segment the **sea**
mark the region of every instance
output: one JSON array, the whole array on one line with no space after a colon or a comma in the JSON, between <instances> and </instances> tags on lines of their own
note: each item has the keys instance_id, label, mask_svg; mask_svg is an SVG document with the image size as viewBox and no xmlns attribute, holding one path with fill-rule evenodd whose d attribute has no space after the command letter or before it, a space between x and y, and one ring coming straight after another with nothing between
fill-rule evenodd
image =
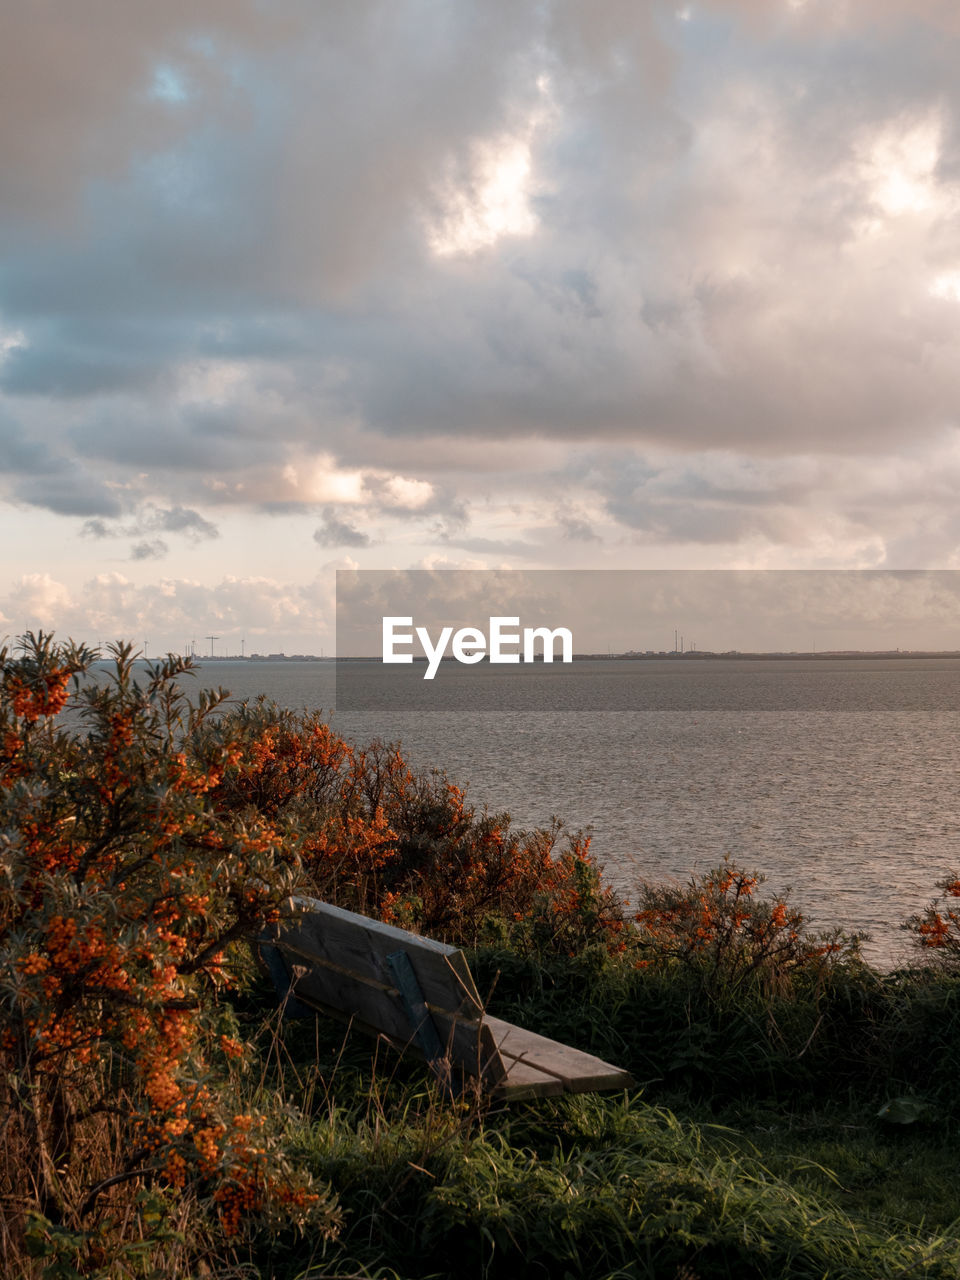
<instances>
[{"instance_id":1,"label":"sea","mask_svg":"<svg viewBox=\"0 0 960 1280\"><path fill-rule=\"evenodd\" d=\"M841 927L867 935L863 953L884 969L909 962L914 953L902 922L933 899L937 880L960 873L960 658L763 661L652 664L599 658L571 665L559 709L550 669L512 669L510 679L525 680L522 709L470 710L468 697L457 711L373 704L360 711L334 710L335 681L332 661L201 661L195 680L206 687L224 687L238 700L264 695L284 707L322 709L337 732L360 744L376 738L399 742L414 767L443 769L478 809L509 813L516 827L530 828L560 817L571 831L585 829L608 883L634 904L643 882L684 882L727 857L766 876L765 892L787 894L813 929ZM653 708L634 696L638 681L669 676L670 698ZM735 699L722 694L734 678L740 692ZM383 670L370 664L373 690ZM609 696L613 681L623 696ZM590 692L603 686L601 702Z\"/></svg>"}]
</instances>

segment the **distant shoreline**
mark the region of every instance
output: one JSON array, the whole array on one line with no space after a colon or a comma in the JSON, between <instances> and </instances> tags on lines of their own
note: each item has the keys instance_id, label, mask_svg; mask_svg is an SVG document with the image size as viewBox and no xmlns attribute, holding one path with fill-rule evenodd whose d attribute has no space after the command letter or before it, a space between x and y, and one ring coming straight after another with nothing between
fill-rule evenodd
<instances>
[{"instance_id":1,"label":"distant shoreline","mask_svg":"<svg viewBox=\"0 0 960 1280\"><path fill-rule=\"evenodd\" d=\"M672 661L686 662L705 661L785 661L794 660L813 661L836 660L848 661L922 659L960 659L960 650L896 650L753 651L720 651L696 650L683 652L655 651L612 653L573 653L573 661L629 661L633 662ZM340 658L328 655L271 653L272 654L185 655L199 665L218 663L321 662L325 663L348 662L382 663L381 655L346 655ZM426 664L426 656L413 655L413 664ZM451 662L456 660L448 655L440 661ZM141 656L137 660L142 662L155 661ZM539 656L534 661L543 662Z\"/></svg>"},{"instance_id":2,"label":"distant shoreline","mask_svg":"<svg viewBox=\"0 0 960 1280\"><path fill-rule=\"evenodd\" d=\"M619 654L573 654L574 660L599 659L628 660L633 661L672 660L688 661L693 660L847 660L960 658L960 650L946 651L918 651L897 649L880 651L846 650L832 650L801 652L797 651L728 651L718 652L703 650L680 652L667 651L638 653L630 652Z\"/></svg>"},{"instance_id":3,"label":"distant shoreline","mask_svg":"<svg viewBox=\"0 0 960 1280\"><path fill-rule=\"evenodd\" d=\"M727 651L719 652L699 650L680 653L671 651L610 653L573 653L573 661L677 661L720 660L724 661L765 660L783 661L796 660L839 660L960 659L960 650L942 651L918 651L897 649L881 651L833 650L807 652L781 651L764 652L746 651ZM366 656L346 656L329 661L382 663L380 655ZM413 664L427 664L426 656L414 655ZM457 661L452 656L446 656L440 661L447 662ZM539 656L534 661L543 662Z\"/></svg>"},{"instance_id":4,"label":"distant shoreline","mask_svg":"<svg viewBox=\"0 0 960 1280\"><path fill-rule=\"evenodd\" d=\"M198 665L227 662L232 663L298 662L336 662L335 658L327 655L274 653L268 654L255 654L197 655L175 655L190 659ZM141 654L136 660L140 662L155 662L157 658L147 658ZM106 662L110 658L102 658L100 660Z\"/></svg>"}]
</instances>

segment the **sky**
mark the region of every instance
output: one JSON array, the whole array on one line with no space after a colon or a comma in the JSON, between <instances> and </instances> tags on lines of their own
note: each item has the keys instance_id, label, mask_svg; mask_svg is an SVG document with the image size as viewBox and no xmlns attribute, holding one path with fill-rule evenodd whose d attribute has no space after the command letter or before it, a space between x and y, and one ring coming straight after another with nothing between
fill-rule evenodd
<instances>
[{"instance_id":1,"label":"sky","mask_svg":"<svg viewBox=\"0 0 960 1280\"><path fill-rule=\"evenodd\" d=\"M160 6L117 0L0 0L0 634L41 628L93 644L123 637L160 651L330 652L336 569L960 569L960 9L953 0L645 0L167 0Z\"/></svg>"}]
</instances>

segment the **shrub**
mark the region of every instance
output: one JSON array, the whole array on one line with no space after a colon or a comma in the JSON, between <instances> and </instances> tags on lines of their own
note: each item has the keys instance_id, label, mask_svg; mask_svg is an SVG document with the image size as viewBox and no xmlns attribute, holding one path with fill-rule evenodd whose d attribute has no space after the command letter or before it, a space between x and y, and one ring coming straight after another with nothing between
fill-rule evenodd
<instances>
[{"instance_id":1,"label":"shrub","mask_svg":"<svg viewBox=\"0 0 960 1280\"><path fill-rule=\"evenodd\" d=\"M113 1252L161 1229L153 1204L152 1229L137 1194L144 1186L204 1199L227 1237L241 1232L246 1214L267 1214L333 1234L339 1217L331 1197L269 1154L277 1143L260 1117L239 1109L213 1087L214 1072L226 1057L245 1054L219 1001L233 983L229 949L275 915L296 881L299 866L280 824L249 809L216 808L209 800L228 770L242 769L257 743L234 733L230 717L216 717L225 694L202 694L191 706L178 683L190 665L173 657L138 674L130 645L112 647L113 667L105 679L89 677L94 654L73 645L58 645L44 635L26 637L17 656L0 649L0 1041L5 1138L0 1184L8 1262L29 1239L34 1248L73 1249L79 1268L93 1268L111 1240ZM57 723L73 687L73 728Z\"/></svg>"},{"instance_id":2,"label":"shrub","mask_svg":"<svg viewBox=\"0 0 960 1280\"><path fill-rule=\"evenodd\" d=\"M615 895L602 885L585 837L567 833L560 822L528 832L511 829L509 814L478 813L442 770L412 772L398 745L377 740L366 746L349 744L332 732L317 713L281 711L262 701L236 710L229 718L230 732L246 746L241 759L229 766L209 797L215 806L240 811L247 807L295 832L306 890L318 898L459 944L474 945L494 920L504 922L514 945L567 955L596 944L620 948L623 918Z\"/></svg>"},{"instance_id":3,"label":"shrub","mask_svg":"<svg viewBox=\"0 0 960 1280\"><path fill-rule=\"evenodd\" d=\"M747 985L759 985L772 992L801 971L822 973L843 960L859 955L859 939L837 930L813 935L804 930L804 915L780 896L764 899L753 896L766 877L747 871L726 858L721 865L689 880L685 886L644 884L640 896L641 908L634 917L639 928L640 964L673 963L696 969L711 992L735 994Z\"/></svg>"},{"instance_id":4,"label":"shrub","mask_svg":"<svg viewBox=\"0 0 960 1280\"><path fill-rule=\"evenodd\" d=\"M459 942L474 940L494 918L526 931L539 948L565 955L595 944L616 949L622 924L616 899L601 887L584 840L564 838L559 824L530 833L510 831L507 815L478 814L442 772L412 774L398 747L377 742L363 748L343 742L317 714L284 712L264 701L231 709L222 690L188 699L183 688L191 663L174 657L143 667L128 644L113 645L110 671L93 670L93 653L41 634L0 653L0 1055L6 1146L0 1173L6 1259L19 1258L28 1245L58 1267L96 1268L108 1241L115 1259L145 1244L176 1248L175 1206L195 1201L220 1244L268 1223L312 1228L319 1239L336 1234L340 1217L333 1197L284 1159L282 1124L250 1107L225 1081L230 1060L246 1057L225 998L239 983L237 946L275 919L291 893L304 891Z\"/></svg>"},{"instance_id":5,"label":"shrub","mask_svg":"<svg viewBox=\"0 0 960 1280\"><path fill-rule=\"evenodd\" d=\"M936 886L941 892L921 913L910 917L903 927L912 933L915 945L930 958L935 958L948 965L955 966L960 962L960 877L953 876L938 881Z\"/></svg>"}]
</instances>

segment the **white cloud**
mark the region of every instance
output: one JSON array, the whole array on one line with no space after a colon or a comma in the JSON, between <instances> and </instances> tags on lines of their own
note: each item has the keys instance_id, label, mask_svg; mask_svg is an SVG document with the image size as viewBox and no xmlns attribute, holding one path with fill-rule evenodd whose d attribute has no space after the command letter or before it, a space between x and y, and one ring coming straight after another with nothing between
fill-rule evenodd
<instances>
[{"instance_id":1,"label":"white cloud","mask_svg":"<svg viewBox=\"0 0 960 1280\"><path fill-rule=\"evenodd\" d=\"M71 596L67 587L47 573L33 573L22 576L15 582L3 601L2 607L4 615L19 625L22 619L25 629L36 625L48 630L57 626L64 611L72 606Z\"/></svg>"},{"instance_id":2,"label":"white cloud","mask_svg":"<svg viewBox=\"0 0 960 1280\"><path fill-rule=\"evenodd\" d=\"M538 220L531 206L531 146L526 140L509 137L495 141L475 144L469 166L469 179L464 183L451 178L443 186L440 196L444 211L429 238L430 247L437 256L444 257L460 254L470 255L491 247L505 236L530 236L537 230Z\"/></svg>"},{"instance_id":3,"label":"white cloud","mask_svg":"<svg viewBox=\"0 0 960 1280\"><path fill-rule=\"evenodd\" d=\"M533 202L539 188L534 169L536 144L557 115L550 77L542 72L536 79L537 98L521 127L515 132L475 140L468 146L466 159L448 163L446 176L435 185L435 198L439 208L427 237L432 253L441 258L462 255L468 256L493 247L505 237L531 237L537 232L540 223Z\"/></svg>"},{"instance_id":4,"label":"white cloud","mask_svg":"<svg viewBox=\"0 0 960 1280\"><path fill-rule=\"evenodd\" d=\"M433 486L424 480L411 479L396 475L389 478L383 486L383 494L392 505L412 510L421 508L430 501L434 494Z\"/></svg>"},{"instance_id":5,"label":"white cloud","mask_svg":"<svg viewBox=\"0 0 960 1280\"><path fill-rule=\"evenodd\" d=\"M272 651L285 647L295 651L314 652L321 641L331 646L334 632L334 605L331 581L314 579L299 583L266 578L229 575L209 584L187 579L165 578L158 582L138 584L117 571L95 575L72 588L48 575L29 575L18 582L0 602L3 615L17 631L41 628L88 643L127 638L139 643L146 635L152 652L184 651L186 639L206 636L214 629L224 641L235 641L238 653L240 636L262 642Z\"/></svg>"},{"instance_id":6,"label":"white cloud","mask_svg":"<svg viewBox=\"0 0 960 1280\"><path fill-rule=\"evenodd\" d=\"M939 274L934 278L929 287L930 294L934 297L955 302L960 302L960 270L953 270Z\"/></svg>"},{"instance_id":7,"label":"white cloud","mask_svg":"<svg viewBox=\"0 0 960 1280\"><path fill-rule=\"evenodd\" d=\"M935 209L948 207L949 198L939 187L936 171L941 149L943 123L939 112L931 112L918 120L895 120L875 131L861 146L860 170L871 197L885 215L894 218L904 215L928 213Z\"/></svg>"},{"instance_id":8,"label":"white cloud","mask_svg":"<svg viewBox=\"0 0 960 1280\"><path fill-rule=\"evenodd\" d=\"M328 454L319 457L303 458L287 464L281 469L266 469L248 483L246 491L247 500L264 502L290 500L309 503L360 503L364 495L364 477L361 470L341 469Z\"/></svg>"}]
</instances>

